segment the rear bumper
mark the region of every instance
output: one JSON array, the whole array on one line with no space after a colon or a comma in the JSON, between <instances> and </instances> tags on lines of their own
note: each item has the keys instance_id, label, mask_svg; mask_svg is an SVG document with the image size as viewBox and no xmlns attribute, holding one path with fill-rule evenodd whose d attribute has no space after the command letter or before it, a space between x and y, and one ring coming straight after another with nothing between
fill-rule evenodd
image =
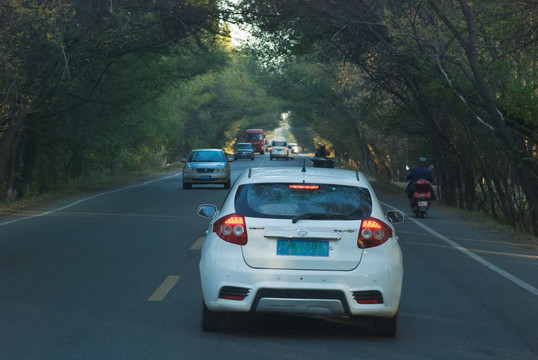
<instances>
[{"instance_id":1,"label":"rear bumper","mask_svg":"<svg viewBox=\"0 0 538 360\"><path fill-rule=\"evenodd\" d=\"M209 184L213 183L220 184L224 184L230 181L229 174L225 173L200 174L196 173L190 173L188 174L183 174L183 183L196 184L203 184L207 183Z\"/></svg>"},{"instance_id":2,"label":"rear bumper","mask_svg":"<svg viewBox=\"0 0 538 360\"><path fill-rule=\"evenodd\" d=\"M236 160L241 159L253 159L254 157L254 153L236 153L234 156L234 157Z\"/></svg>"},{"instance_id":3,"label":"rear bumper","mask_svg":"<svg viewBox=\"0 0 538 360\"><path fill-rule=\"evenodd\" d=\"M235 247L237 251L230 249L218 252L222 255L236 252L236 256L218 257L206 256L203 250L200 265L200 270L203 296L206 306L212 311L237 312L269 312L290 314L321 318L327 318L351 315L360 315L386 317L393 317L398 311L402 285L403 272L401 251L398 245L384 243L388 246L381 251L391 258L391 262L381 258L364 256L359 266L351 271L255 269L246 265L242 258L240 246L230 244L220 241L219 247ZM228 287L242 289L246 295L243 299L231 300L222 295L221 290ZM380 303L359 303L357 294L378 293L382 299Z\"/></svg>"},{"instance_id":4,"label":"rear bumper","mask_svg":"<svg viewBox=\"0 0 538 360\"><path fill-rule=\"evenodd\" d=\"M287 152L283 151L271 151L270 156L273 158L285 158L289 157L289 154Z\"/></svg>"}]
</instances>

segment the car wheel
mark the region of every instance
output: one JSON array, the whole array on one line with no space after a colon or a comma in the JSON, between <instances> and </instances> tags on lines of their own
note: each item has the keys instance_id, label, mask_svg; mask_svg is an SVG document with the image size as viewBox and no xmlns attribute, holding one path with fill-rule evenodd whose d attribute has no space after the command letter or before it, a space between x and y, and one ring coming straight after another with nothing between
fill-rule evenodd
<instances>
[{"instance_id":1,"label":"car wheel","mask_svg":"<svg viewBox=\"0 0 538 360\"><path fill-rule=\"evenodd\" d=\"M270 157L270 161L274 160L272 159L274 158Z\"/></svg>"},{"instance_id":2,"label":"car wheel","mask_svg":"<svg viewBox=\"0 0 538 360\"><path fill-rule=\"evenodd\" d=\"M202 307L201 324L203 331L218 331L222 330L223 326L224 314L222 313L209 311L202 299Z\"/></svg>"},{"instance_id":3,"label":"car wheel","mask_svg":"<svg viewBox=\"0 0 538 360\"><path fill-rule=\"evenodd\" d=\"M251 160L255 160L255 159L254 155L251 159Z\"/></svg>"},{"instance_id":4,"label":"car wheel","mask_svg":"<svg viewBox=\"0 0 538 360\"><path fill-rule=\"evenodd\" d=\"M183 182L183 189L191 189L192 185L193 184Z\"/></svg>"},{"instance_id":5,"label":"car wheel","mask_svg":"<svg viewBox=\"0 0 538 360\"><path fill-rule=\"evenodd\" d=\"M231 181L229 178L226 183L224 185L224 189L229 189L231 186Z\"/></svg>"},{"instance_id":6,"label":"car wheel","mask_svg":"<svg viewBox=\"0 0 538 360\"><path fill-rule=\"evenodd\" d=\"M397 327L399 312L393 317L391 318L374 317L372 325L373 325L373 330L375 334L381 336L392 337L396 336L397 331Z\"/></svg>"}]
</instances>

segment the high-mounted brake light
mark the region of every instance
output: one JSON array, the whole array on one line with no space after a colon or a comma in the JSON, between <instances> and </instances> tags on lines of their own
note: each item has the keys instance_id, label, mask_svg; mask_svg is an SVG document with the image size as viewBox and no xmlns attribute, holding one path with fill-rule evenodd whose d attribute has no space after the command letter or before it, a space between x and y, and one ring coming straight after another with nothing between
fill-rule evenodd
<instances>
[{"instance_id":1,"label":"high-mounted brake light","mask_svg":"<svg viewBox=\"0 0 538 360\"><path fill-rule=\"evenodd\" d=\"M382 244L388 240L392 235L392 230L387 224L380 220L373 218L369 218L362 221L357 242L358 247L363 249L378 246Z\"/></svg>"},{"instance_id":2,"label":"high-mounted brake light","mask_svg":"<svg viewBox=\"0 0 538 360\"><path fill-rule=\"evenodd\" d=\"M230 214L216 221L213 226L213 231L222 239L228 242L239 245L246 245L248 240L245 226L245 222L244 217L236 214Z\"/></svg>"},{"instance_id":3,"label":"high-mounted brake light","mask_svg":"<svg viewBox=\"0 0 538 360\"><path fill-rule=\"evenodd\" d=\"M319 189L319 185L309 185L295 184L291 184L289 185L288 185L290 189L299 190L315 190Z\"/></svg>"}]
</instances>

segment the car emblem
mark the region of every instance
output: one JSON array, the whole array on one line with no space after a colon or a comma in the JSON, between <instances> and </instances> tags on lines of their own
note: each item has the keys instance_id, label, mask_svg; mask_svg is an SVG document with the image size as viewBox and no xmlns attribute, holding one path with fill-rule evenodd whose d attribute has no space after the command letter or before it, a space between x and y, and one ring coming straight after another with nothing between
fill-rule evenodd
<instances>
[{"instance_id":1,"label":"car emblem","mask_svg":"<svg viewBox=\"0 0 538 360\"><path fill-rule=\"evenodd\" d=\"M301 228L297 230L297 233L299 237L305 237L309 234L308 233L307 229L303 228Z\"/></svg>"}]
</instances>

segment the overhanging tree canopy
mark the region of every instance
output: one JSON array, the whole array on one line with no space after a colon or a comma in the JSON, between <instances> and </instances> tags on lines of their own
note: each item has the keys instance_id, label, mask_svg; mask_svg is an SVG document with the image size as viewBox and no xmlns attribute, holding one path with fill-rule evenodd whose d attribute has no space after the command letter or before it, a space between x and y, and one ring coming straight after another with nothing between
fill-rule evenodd
<instances>
[{"instance_id":1,"label":"overhanging tree canopy","mask_svg":"<svg viewBox=\"0 0 538 360\"><path fill-rule=\"evenodd\" d=\"M415 148L404 149L415 155L422 153L434 160L443 200L469 209L478 208L503 218L509 223L538 232L537 97L537 45L536 17L538 6L533 0L508 4L504 1L442 2L430 0L414 1L318 1L242 0L237 7L237 20L249 23L260 40L259 44L271 44L258 51L262 55L285 57L289 60L315 62L342 69L350 68L348 64L359 70L354 78L354 93L341 93L360 114L356 128L373 121L378 124L368 130L378 132L378 139L387 134L408 138ZM374 154L379 158L401 159L406 157L393 147L391 153ZM348 116L330 119L335 125L348 122Z\"/></svg>"}]
</instances>

